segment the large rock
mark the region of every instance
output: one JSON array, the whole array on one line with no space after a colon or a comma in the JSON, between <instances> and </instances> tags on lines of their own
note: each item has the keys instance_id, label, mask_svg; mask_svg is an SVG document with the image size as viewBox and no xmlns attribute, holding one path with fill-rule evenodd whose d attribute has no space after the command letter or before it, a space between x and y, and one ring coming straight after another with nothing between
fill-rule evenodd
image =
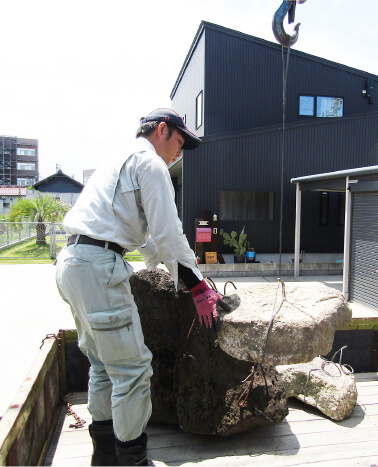
<instances>
[{"instance_id":1,"label":"large rock","mask_svg":"<svg viewBox=\"0 0 378 467\"><path fill-rule=\"evenodd\" d=\"M295 397L304 402L319 409L320 411L332 419L338 421L348 418L354 411L358 395L354 375L346 368L337 363L328 362L319 356L312 361L308 363L277 367L277 371L281 374L287 393L287 397Z\"/></svg>"},{"instance_id":2,"label":"large rock","mask_svg":"<svg viewBox=\"0 0 378 467\"><path fill-rule=\"evenodd\" d=\"M257 365L254 377L242 382L251 372L252 364L247 361L240 361L228 355L220 349L216 335L200 325L196 319L189 338L187 338L196 314L191 294L187 290L176 293L170 275L160 269L155 269L152 273L142 269L131 278L132 291L139 310L146 343L154 355L152 364L154 372L151 384L151 392L153 409L151 423L178 423L183 430L196 433L226 435L248 431L258 426L281 422L288 413L286 393L275 368ZM245 390L247 395L244 405L238 402Z\"/></svg>"},{"instance_id":3,"label":"large rock","mask_svg":"<svg viewBox=\"0 0 378 467\"><path fill-rule=\"evenodd\" d=\"M239 361L225 354L220 348L215 338L208 335L208 331L197 326L193 333L188 350L180 360L177 393L177 413L180 427L184 431L207 434L216 434L224 436L247 431L260 426L281 422L288 414L287 400L284 387L275 368L257 365L254 374L248 380L247 378L253 371L249 362ZM243 393L248 396L243 404Z\"/></svg>"},{"instance_id":4,"label":"large rock","mask_svg":"<svg viewBox=\"0 0 378 467\"><path fill-rule=\"evenodd\" d=\"M254 362L262 362L274 366L284 364L291 364L310 361L318 355L326 355L331 351L334 338L335 330L342 328L351 321L352 313L349 305L338 290L325 287L308 287L285 284L284 290L281 284L256 285L238 290L223 299L233 308L229 314L221 311L222 325L218 334L220 347L228 354L239 360L248 360Z\"/></svg>"}]
</instances>

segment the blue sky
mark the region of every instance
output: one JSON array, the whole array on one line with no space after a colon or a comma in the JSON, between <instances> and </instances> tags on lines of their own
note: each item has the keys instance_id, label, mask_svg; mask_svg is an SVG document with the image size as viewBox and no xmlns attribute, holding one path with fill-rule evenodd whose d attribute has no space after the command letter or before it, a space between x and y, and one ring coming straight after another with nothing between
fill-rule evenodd
<instances>
[{"instance_id":1,"label":"blue sky","mask_svg":"<svg viewBox=\"0 0 378 467\"><path fill-rule=\"evenodd\" d=\"M56 163L61 165L64 172L82 181L82 170L96 168L103 158L122 151L137 129L139 118L157 107L170 106L170 93L201 21L204 20L274 42L271 24L273 14L281 4L281 0L200 0L161 2L154 0L0 0L0 14L2 21L0 32L1 53L0 94L0 134L39 139L40 171L43 179L55 172ZM377 46L378 42L378 0L308 0L296 8L296 22L301 22L300 34L295 49L372 73L378 74Z\"/></svg>"}]
</instances>

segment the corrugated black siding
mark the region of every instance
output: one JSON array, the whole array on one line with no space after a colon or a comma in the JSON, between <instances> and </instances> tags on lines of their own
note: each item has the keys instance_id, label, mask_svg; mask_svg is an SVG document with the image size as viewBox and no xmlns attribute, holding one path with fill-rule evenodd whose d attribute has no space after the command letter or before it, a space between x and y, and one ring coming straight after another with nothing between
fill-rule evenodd
<instances>
[{"instance_id":1,"label":"corrugated black siding","mask_svg":"<svg viewBox=\"0 0 378 467\"><path fill-rule=\"evenodd\" d=\"M371 192L369 193L354 193L352 207L353 211L352 218L351 253L350 286L350 299L367 305L374 308L378 308L378 290L377 286L378 282L378 192Z\"/></svg>"},{"instance_id":2,"label":"corrugated black siding","mask_svg":"<svg viewBox=\"0 0 378 467\"><path fill-rule=\"evenodd\" d=\"M194 219L202 217L205 209L219 214L219 194L221 190L275 191L274 214L274 222L251 222L220 221L220 228L227 230L240 230L245 223L249 238L258 252L277 252L279 248L279 226L282 130L278 127L258 131L234 134L221 137L205 137L203 142L196 151L184 154L183 179L183 220L184 230L192 247L194 246ZM285 136L286 140L284 166L284 197L283 252L292 252L294 247L295 199L295 186L290 183L291 178L300 176L373 165L378 165L378 112L370 115L304 123L288 124ZM340 252L343 248L343 226L338 223L338 197L336 193L330 193L330 212L328 226L319 226L320 205L319 194L307 192L303 194L302 215L302 248L309 252ZM226 247L222 247L224 252L230 252ZM316 223L313 216L317 216Z\"/></svg>"},{"instance_id":3,"label":"corrugated black siding","mask_svg":"<svg viewBox=\"0 0 378 467\"><path fill-rule=\"evenodd\" d=\"M282 48L277 44L262 40L224 28L205 23L206 37L205 64L205 136L213 135L233 131L239 131L282 123ZM361 92L366 88L367 79L371 78L375 83L375 94L377 95L378 80L372 75L300 52L294 50L290 51L287 95L286 122L309 120L319 120L314 117L298 116L299 95L318 95L344 98L344 116L374 112L378 110L378 98L373 105Z\"/></svg>"}]
</instances>

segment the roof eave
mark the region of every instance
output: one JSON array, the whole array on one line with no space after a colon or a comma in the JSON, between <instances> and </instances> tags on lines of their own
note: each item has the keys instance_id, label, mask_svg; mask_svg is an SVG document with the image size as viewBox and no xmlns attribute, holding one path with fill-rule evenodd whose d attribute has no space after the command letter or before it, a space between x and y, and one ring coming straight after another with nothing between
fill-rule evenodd
<instances>
[{"instance_id":1,"label":"roof eave","mask_svg":"<svg viewBox=\"0 0 378 467\"><path fill-rule=\"evenodd\" d=\"M302 177L292 178L290 183L303 183L324 180L339 178L350 176L357 176L373 174L378 174L378 165L374 165L376 166L371 166L352 169L342 170L333 172L318 174L311 175Z\"/></svg>"}]
</instances>

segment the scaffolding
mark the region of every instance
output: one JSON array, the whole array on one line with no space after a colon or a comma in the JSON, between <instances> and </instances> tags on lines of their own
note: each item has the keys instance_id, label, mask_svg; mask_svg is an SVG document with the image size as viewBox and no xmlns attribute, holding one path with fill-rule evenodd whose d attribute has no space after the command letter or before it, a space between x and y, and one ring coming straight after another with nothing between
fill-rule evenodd
<instances>
[{"instance_id":1,"label":"scaffolding","mask_svg":"<svg viewBox=\"0 0 378 467\"><path fill-rule=\"evenodd\" d=\"M17 137L7 136L1 136L0 143L0 185L17 185Z\"/></svg>"}]
</instances>

